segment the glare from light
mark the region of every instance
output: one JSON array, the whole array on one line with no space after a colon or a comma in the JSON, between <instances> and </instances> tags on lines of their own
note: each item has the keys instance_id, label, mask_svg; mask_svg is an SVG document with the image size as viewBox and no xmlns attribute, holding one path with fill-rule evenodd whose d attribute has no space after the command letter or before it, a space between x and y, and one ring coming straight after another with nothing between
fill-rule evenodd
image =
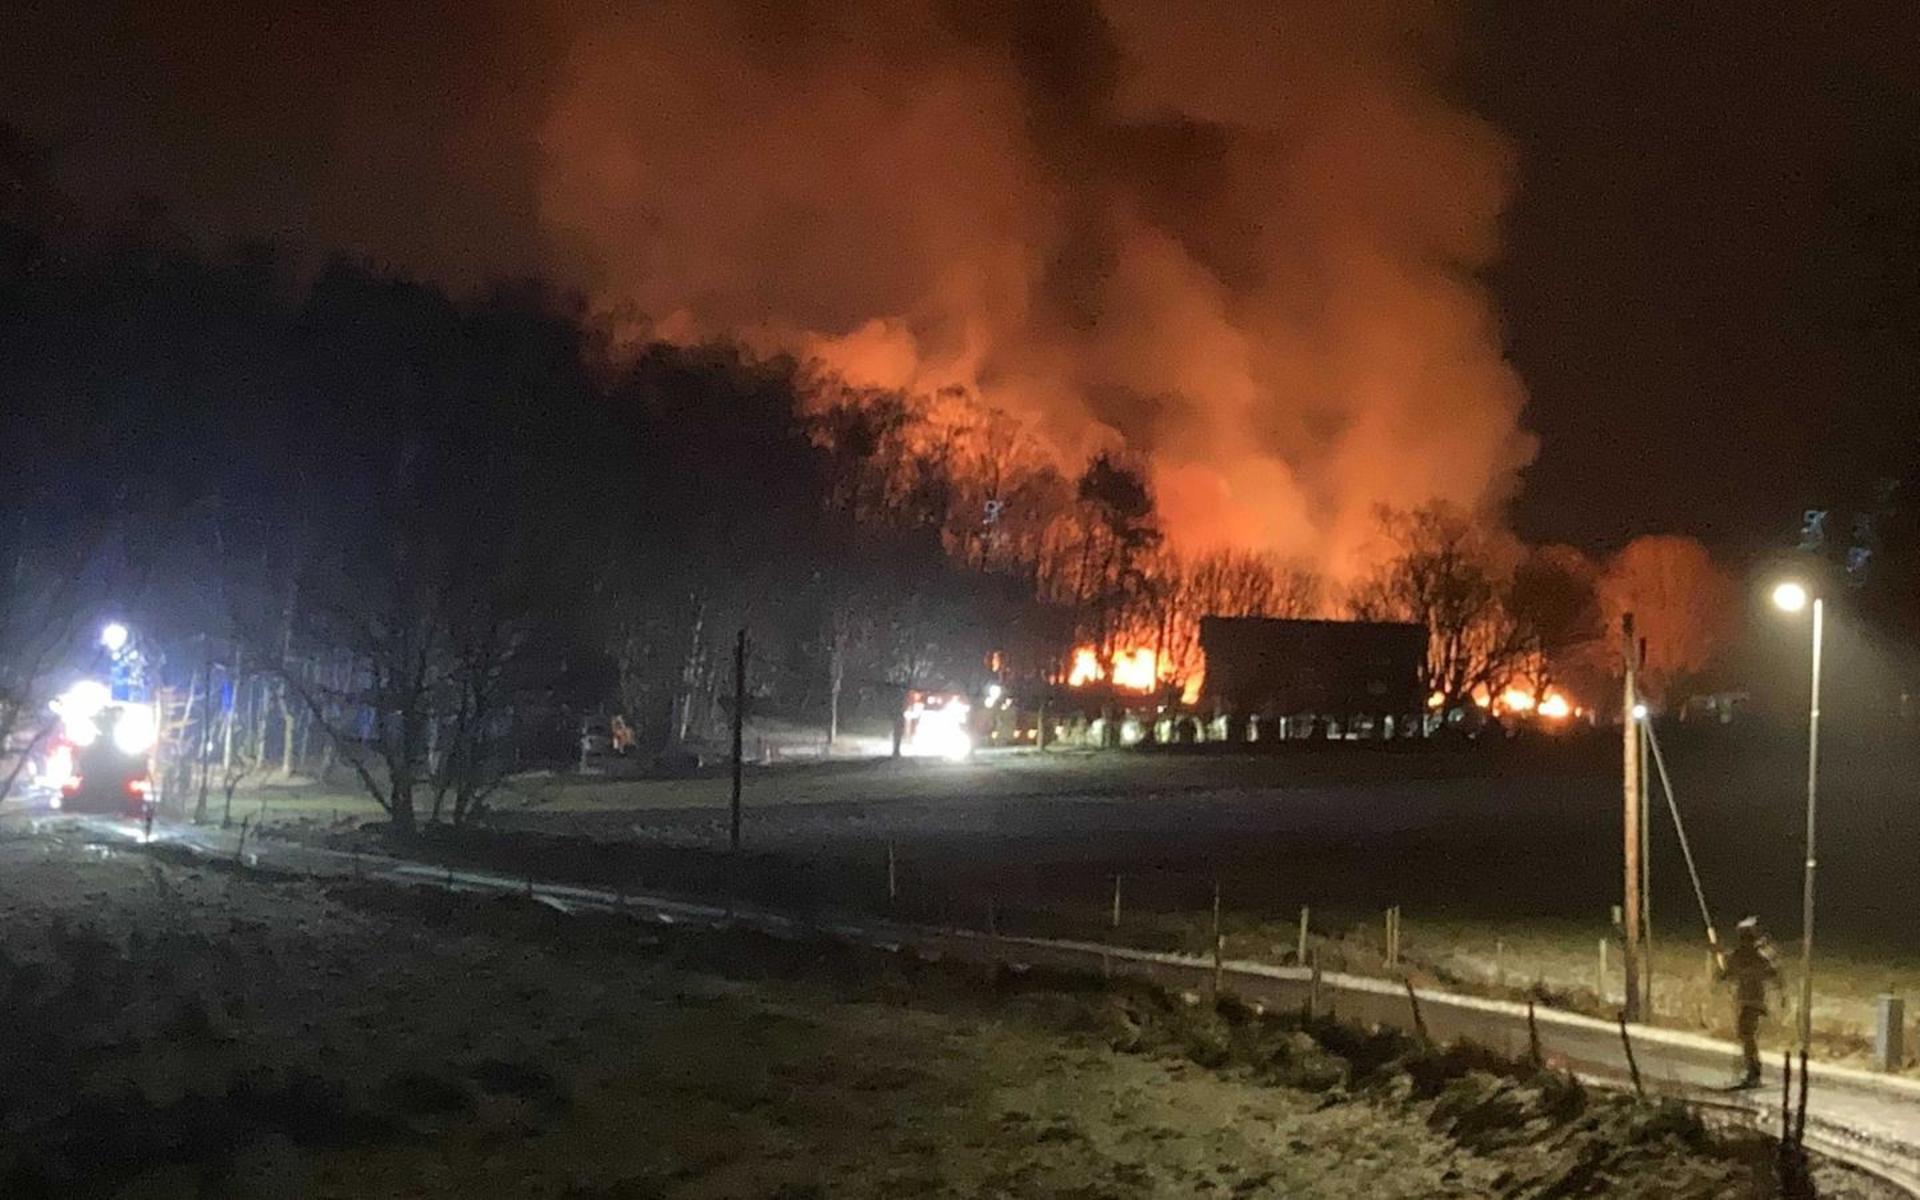
<instances>
[{"instance_id":1,"label":"glare from light","mask_svg":"<svg viewBox=\"0 0 1920 1200\"><path fill-rule=\"evenodd\" d=\"M96 680L81 680L70 687L48 706L61 720L62 732L66 740L76 747L88 747L98 738L99 730L95 719L111 700L111 694L107 685Z\"/></svg>"},{"instance_id":2,"label":"glare from light","mask_svg":"<svg viewBox=\"0 0 1920 1200\"><path fill-rule=\"evenodd\" d=\"M964 699L956 696L930 697L915 703L907 712L912 731L908 746L909 752L918 756L939 757L957 761L970 757L973 749L972 739L967 728L971 707Z\"/></svg>"},{"instance_id":3,"label":"glare from light","mask_svg":"<svg viewBox=\"0 0 1920 1200\"><path fill-rule=\"evenodd\" d=\"M115 746L120 752L131 756L143 754L151 748L157 739L157 722L155 712L149 705L127 704L121 710L119 718L114 724L113 735Z\"/></svg>"},{"instance_id":4,"label":"glare from light","mask_svg":"<svg viewBox=\"0 0 1920 1200\"><path fill-rule=\"evenodd\" d=\"M1637 721L1642 721L1646 720L1649 711L1647 706L1643 703L1637 703L1633 705L1631 712L1633 719Z\"/></svg>"},{"instance_id":5,"label":"glare from light","mask_svg":"<svg viewBox=\"0 0 1920 1200\"><path fill-rule=\"evenodd\" d=\"M1788 580L1778 584L1772 592L1772 601L1777 608L1788 613L1798 613L1806 607L1809 597L1807 589L1800 582Z\"/></svg>"},{"instance_id":6,"label":"glare from light","mask_svg":"<svg viewBox=\"0 0 1920 1200\"><path fill-rule=\"evenodd\" d=\"M72 745L63 743L54 746L47 756L41 775L41 781L44 786L56 790L66 787L74 777Z\"/></svg>"},{"instance_id":7,"label":"glare from light","mask_svg":"<svg viewBox=\"0 0 1920 1200\"><path fill-rule=\"evenodd\" d=\"M118 654L126 645L130 636L129 630L124 624L117 622L110 622L103 627L100 634L100 644L111 653Z\"/></svg>"},{"instance_id":8,"label":"glare from light","mask_svg":"<svg viewBox=\"0 0 1920 1200\"><path fill-rule=\"evenodd\" d=\"M111 693L108 685L97 680L85 679L72 685L60 696L53 701L51 707L55 713L66 719L92 719L111 702Z\"/></svg>"},{"instance_id":9,"label":"glare from light","mask_svg":"<svg viewBox=\"0 0 1920 1200\"><path fill-rule=\"evenodd\" d=\"M939 753L950 761L964 761L970 757L973 748L971 736L965 730L953 730L945 737Z\"/></svg>"},{"instance_id":10,"label":"glare from light","mask_svg":"<svg viewBox=\"0 0 1920 1200\"><path fill-rule=\"evenodd\" d=\"M985 701L988 708L998 705L1004 693L1001 684L995 683L988 686L985 693Z\"/></svg>"}]
</instances>

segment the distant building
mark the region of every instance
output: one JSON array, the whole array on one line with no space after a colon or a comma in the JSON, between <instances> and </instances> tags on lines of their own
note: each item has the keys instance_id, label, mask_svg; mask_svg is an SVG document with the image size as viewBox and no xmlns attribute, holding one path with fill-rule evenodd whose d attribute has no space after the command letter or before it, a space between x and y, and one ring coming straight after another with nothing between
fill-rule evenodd
<instances>
[{"instance_id":1,"label":"distant building","mask_svg":"<svg viewBox=\"0 0 1920 1200\"><path fill-rule=\"evenodd\" d=\"M1428 638L1424 626L1408 623L1225 617L1207 616L1201 620L1200 639L1206 663L1202 699L1230 716L1237 729L1245 730L1247 718L1333 721L1347 729L1364 720L1371 729L1384 730L1384 718L1392 718L1401 731L1426 710L1427 694L1423 677Z\"/></svg>"}]
</instances>

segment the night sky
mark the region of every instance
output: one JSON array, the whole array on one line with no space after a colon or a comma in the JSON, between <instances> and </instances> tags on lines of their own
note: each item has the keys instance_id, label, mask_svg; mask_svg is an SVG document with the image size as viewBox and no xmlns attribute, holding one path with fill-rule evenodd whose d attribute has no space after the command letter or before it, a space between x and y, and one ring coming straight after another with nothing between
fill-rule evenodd
<instances>
[{"instance_id":1,"label":"night sky","mask_svg":"<svg viewBox=\"0 0 1920 1200\"><path fill-rule=\"evenodd\" d=\"M1685 530L1734 553L1792 534L1802 507L1823 503L1899 433L1911 436L1912 392L1901 393L1866 357L1846 302L1851 280L1836 244L1846 244L1851 182L1920 139L1920 7L1899 0L1806 4L1713 0L1677 5L1574 0L1544 5L1519 0L1483 6L1473 25L1478 52L1470 80L1476 106L1518 142L1524 166L1504 257L1493 273L1512 352L1530 392L1527 421L1542 441L1516 512L1523 533L1606 547L1648 529Z\"/></svg>"},{"instance_id":2,"label":"night sky","mask_svg":"<svg viewBox=\"0 0 1920 1200\"><path fill-rule=\"evenodd\" d=\"M1735 559L1790 534L1801 507L1831 498L1905 444L1911 395L1861 341L1848 306L1850 268L1832 248L1851 237L1847 189L1911 149L1920 126L1920 6L1893 0L1804 3L1481 0L1452 15L1444 5L1412 5L1422 29L1450 31L1455 99L1505 137L1515 157L1495 259L1460 252L1490 285L1500 333L1528 396L1519 424L1539 440L1511 513L1521 535L1606 551L1646 531L1690 532ZM360 6L278 5L265 23L235 4L78 5L29 1L0 14L0 42L22 49L0 83L0 114L55 150L68 186L94 198L140 189L162 196L178 219L215 241L238 234L276 236L309 253L345 246L460 284L503 273L545 272L591 291L620 276L602 254L542 222L543 113L555 104L575 14L516 4ZM1156 126L1130 141L1079 116L1103 102L1095 85L1067 75L1109 69L1115 54L1085 28L1003 31L967 16L962 42L973 48L1004 34L1019 55L1031 137L1057 178L1178 207L1191 199L1127 181L1097 154L1184 156L1198 177L1214 166L1204 129L1185 141ZM799 4L777 19L757 13L745 55L836 53ZM1150 427L1167 413L1103 378L1090 392L1114 398L1100 419ZM1238 263L1230 238L1212 237L1229 296L1251 295L1263 263ZM919 281L889 276L848 284L909 297ZM761 280L752 295L790 298L792 280ZM1096 261L1114 247L1086 237L1069 248ZM846 298L834 329L852 326L861 301ZM1042 349L1088 345L1063 333ZM1489 451L1490 477L1511 456Z\"/></svg>"}]
</instances>

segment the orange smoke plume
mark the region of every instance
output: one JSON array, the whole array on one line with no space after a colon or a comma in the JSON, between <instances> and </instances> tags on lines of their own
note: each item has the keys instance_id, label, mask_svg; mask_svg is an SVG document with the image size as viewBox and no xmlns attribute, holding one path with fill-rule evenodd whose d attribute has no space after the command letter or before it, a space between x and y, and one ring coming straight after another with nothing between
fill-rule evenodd
<instances>
[{"instance_id":1,"label":"orange smoke plume","mask_svg":"<svg viewBox=\"0 0 1920 1200\"><path fill-rule=\"evenodd\" d=\"M1305 560L1338 581L1362 566L1378 503L1409 507L1437 497L1478 512L1504 500L1533 449L1517 423L1522 387L1502 358L1496 319L1474 273L1492 261L1512 167L1507 146L1442 86L1454 6L1357 5L1329 0L1289 7L1287 19L1232 1L1044 0L1014 5L950 5L931 0L869 0L763 8L711 0L573 9L540 130L539 216L551 240L581 262L607 307L634 314L653 336L728 336L817 359L856 385L953 396L1015 414L1068 467L1098 448L1125 448L1145 460L1175 549L1248 548Z\"/></svg>"}]
</instances>

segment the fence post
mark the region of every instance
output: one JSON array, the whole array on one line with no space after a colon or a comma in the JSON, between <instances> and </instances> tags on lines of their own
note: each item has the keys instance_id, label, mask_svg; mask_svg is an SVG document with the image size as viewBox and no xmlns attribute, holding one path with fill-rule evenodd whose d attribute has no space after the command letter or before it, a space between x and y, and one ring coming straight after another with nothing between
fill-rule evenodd
<instances>
[{"instance_id":1,"label":"fence post","mask_svg":"<svg viewBox=\"0 0 1920 1200\"><path fill-rule=\"evenodd\" d=\"M1306 963L1308 955L1310 911L1308 905L1300 908L1296 962L1302 965Z\"/></svg>"},{"instance_id":2,"label":"fence post","mask_svg":"<svg viewBox=\"0 0 1920 1200\"><path fill-rule=\"evenodd\" d=\"M1212 988L1214 1002L1218 1002L1221 990L1223 971L1223 947L1224 937L1221 930L1221 894L1220 885L1216 877L1214 885L1212 908L1212 943L1213 969Z\"/></svg>"},{"instance_id":3,"label":"fence post","mask_svg":"<svg viewBox=\"0 0 1920 1200\"><path fill-rule=\"evenodd\" d=\"M1496 948L1495 977L1496 988L1504 989L1506 985L1505 948L1504 940L1496 939Z\"/></svg>"},{"instance_id":4,"label":"fence post","mask_svg":"<svg viewBox=\"0 0 1920 1200\"><path fill-rule=\"evenodd\" d=\"M1793 1075L1793 1063L1792 1050L1783 1051L1783 1068L1782 1075L1783 1087L1781 1107L1782 1126L1780 1139L1783 1155L1787 1153L1792 1144L1793 1136L1792 1113Z\"/></svg>"},{"instance_id":5,"label":"fence post","mask_svg":"<svg viewBox=\"0 0 1920 1200\"><path fill-rule=\"evenodd\" d=\"M889 903L897 901L898 890L897 881L897 863L896 848L894 840L890 838L887 843L887 891Z\"/></svg>"},{"instance_id":6,"label":"fence post","mask_svg":"<svg viewBox=\"0 0 1920 1200\"><path fill-rule=\"evenodd\" d=\"M1873 1066L1880 1072L1898 1071L1904 1064L1905 1057L1904 1038L1904 1003L1901 998L1891 995L1880 995L1876 1005L1876 1025Z\"/></svg>"},{"instance_id":7,"label":"fence post","mask_svg":"<svg viewBox=\"0 0 1920 1200\"><path fill-rule=\"evenodd\" d=\"M1608 949L1609 939L1603 937L1598 940L1598 952L1596 982L1596 993L1599 1002L1603 1007L1608 1001L1607 987L1608 971Z\"/></svg>"},{"instance_id":8,"label":"fence post","mask_svg":"<svg viewBox=\"0 0 1920 1200\"><path fill-rule=\"evenodd\" d=\"M1113 885L1111 911L1111 927L1116 930L1120 929L1122 918L1122 877L1117 872L1113 877Z\"/></svg>"},{"instance_id":9,"label":"fence post","mask_svg":"<svg viewBox=\"0 0 1920 1200\"><path fill-rule=\"evenodd\" d=\"M1794 1138L1796 1149L1804 1149L1810 1079L1808 1067L1808 1049L1803 1045L1799 1052L1799 1088Z\"/></svg>"}]
</instances>

